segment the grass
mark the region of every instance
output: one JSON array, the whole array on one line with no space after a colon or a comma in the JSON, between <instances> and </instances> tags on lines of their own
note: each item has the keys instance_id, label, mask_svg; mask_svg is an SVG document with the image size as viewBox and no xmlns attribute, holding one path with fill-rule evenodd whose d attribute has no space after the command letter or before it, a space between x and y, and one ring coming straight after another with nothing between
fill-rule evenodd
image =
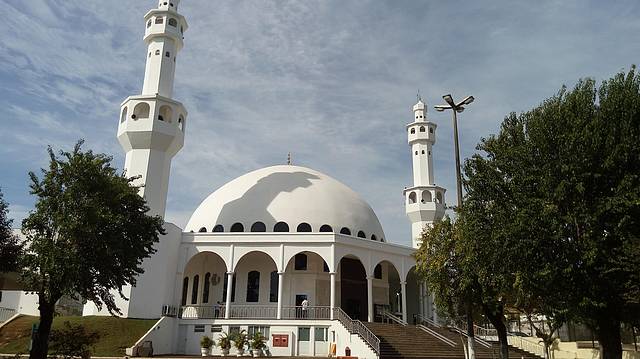
<instances>
[{"instance_id":1,"label":"grass","mask_svg":"<svg viewBox=\"0 0 640 359\"><path fill-rule=\"evenodd\" d=\"M54 318L53 329L62 328L64 322L68 321L72 324L81 324L89 331L97 331L100 335L100 339L94 347L93 356L125 356L125 348L130 347L151 328L157 320L150 320L119 318L107 316L68 316ZM28 353L32 324L38 322L38 317L30 316L20 316L0 329L0 353L7 354Z\"/></svg>"}]
</instances>

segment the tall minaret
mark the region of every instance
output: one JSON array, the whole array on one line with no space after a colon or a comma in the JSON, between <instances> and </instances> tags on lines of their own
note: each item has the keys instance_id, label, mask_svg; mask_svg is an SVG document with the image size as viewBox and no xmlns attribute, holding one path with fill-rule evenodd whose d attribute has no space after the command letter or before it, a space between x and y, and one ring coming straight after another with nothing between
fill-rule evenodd
<instances>
[{"instance_id":1,"label":"tall minaret","mask_svg":"<svg viewBox=\"0 0 640 359\"><path fill-rule=\"evenodd\" d=\"M160 1L157 9L150 10L144 17L146 29L144 39L147 46L145 75L141 95L128 97L121 105L121 115L118 130L118 140L126 153L125 168L127 176L141 176L137 184L144 184L139 193L147 200L151 213L164 217L171 161L173 157L183 146L187 112L182 104L172 98L177 53L183 48L183 34L187 27L186 19L177 12L180 0Z\"/></svg>"},{"instance_id":2,"label":"tall minaret","mask_svg":"<svg viewBox=\"0 0 640 359\"><path fill-rule=\"evenodd\" d=\"M420 247L421 235L425 226L430 225L444 216L445 208L445 189L434 184L432 147L435 143L435 133L437 125L426 120L426 105L419 96L418 101L413 107L414 121L407 125L408 140L413 160L413 186L404 189L406 212L412 224L412 244L414 248Z\"/></svg>"}]
</instances>

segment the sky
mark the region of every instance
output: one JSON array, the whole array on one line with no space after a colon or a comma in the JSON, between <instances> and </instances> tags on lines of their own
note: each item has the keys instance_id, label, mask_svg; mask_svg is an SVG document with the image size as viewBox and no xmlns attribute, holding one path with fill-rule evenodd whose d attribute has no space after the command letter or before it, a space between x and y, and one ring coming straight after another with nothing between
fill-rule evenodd
<instances>
[{"instance_id":1,"label":"sky","mask_svg":"<svg viewBox=\"0 0 640 359\"><path fill-rule=\"evenodd\" d=\"M638 62L640 51L640 3L636 0L606 1L479 1L341 0L305 1L182 0L180 11L189 21L184 48L178 55L174 95L189 111L185 145L173 160L166 219L183 227L199 203L221 185L251 170L286 162L288 152L292 153L293 163L326 173L354 189L372 206L383 226L387 241L410 245L410 224L404 212L403 188L412 185L411 156L406 140L405 125L413 120L411 111L418 90L429 107L428 119L437 124L437 142L433 150L436 184L447 187L446 204L456 204L454 153L451 114L434 112L433 105L442 103L442 95L451 93L457 100L472 94L476 100L460 117L461 158L471 157L479 140L497 132L507 113L528 111L566 85L572 87L579 78L590 77L602 81ZM85 148L112 155L118 169L124 165L124 155L116 139L120 102L141 92L146 52L143 15L158 4L150 0L0 0L0 107L4 109L0 122L0 184L16 227L33 207L34 199L29 193L27 173L47 165L47 145L57 149L71 149L78 139L85 139Z\"/></svg>"}]
</instances>

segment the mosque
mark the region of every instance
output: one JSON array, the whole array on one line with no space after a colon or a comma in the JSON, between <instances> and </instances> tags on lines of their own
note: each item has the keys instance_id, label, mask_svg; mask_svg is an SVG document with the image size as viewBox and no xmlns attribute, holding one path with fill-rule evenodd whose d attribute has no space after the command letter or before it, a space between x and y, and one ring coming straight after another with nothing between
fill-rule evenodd
<instances>
[{"instance_id":1,"label":"mosque","mask_svg":"<svg viewBox=\"0 0 640 359\"><path fill-rule=\"evenodd\" d=\"M246 330L250 334L258 331L265 335L270 355L326 356L334 342L339 349L349 345L353 355L370 359L378 356L379 342L361 323L389 319L410 322L417 316L433 318L435 314L432 298L423 284L418 281L414 272L415 261L412 257L424 227L442 218L445 210L445 189L434 184L432 147L435 143L436 124L428 122L426 104L421 99L412 107L411 120L406 129L413 165L413 185L404 189L406 212L412 227L412 247L395 244L394 239L386 236L376 214L362 197L336 179L312 169L288 164L261 168L231 180L208 196L195 210L184 229L167 222L155 254L144 262L144 272L135 285L122 290L130 300L118 302L124 317L161 319L140 341L153 341L155 354L198 354L200 337L208 334L215 340L220 333ZM189 121L186 106L173 98L175 68L188 26L185 17L178 12L179 0L161 2L144 16L146 52L146 64L142 94L128 97L121 106L117 137L126 154L125 169L130 176L139 175L140 193L146 200L152 214L164 216L172 157L183 147ZM82 315L109 315L105 310L99 311L93 303L86 303Z\"/></svg>"}]
</instances>

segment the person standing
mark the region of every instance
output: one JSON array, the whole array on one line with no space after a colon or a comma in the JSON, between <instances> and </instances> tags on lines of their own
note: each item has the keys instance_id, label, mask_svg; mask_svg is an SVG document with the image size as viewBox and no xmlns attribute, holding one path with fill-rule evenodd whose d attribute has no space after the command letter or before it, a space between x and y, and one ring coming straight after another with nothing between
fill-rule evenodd
<instances>
[{"instance_id":1,"label":"person standing","mask_svg":"<svg viewBox=\"0 0 640 359\"><path fill-rule=\"evenodd\" d=\"M302 317L304 318L308 318L309 302L306 297L302 302L301 304L302 310Z\"/></svg>"}]
</instances>

